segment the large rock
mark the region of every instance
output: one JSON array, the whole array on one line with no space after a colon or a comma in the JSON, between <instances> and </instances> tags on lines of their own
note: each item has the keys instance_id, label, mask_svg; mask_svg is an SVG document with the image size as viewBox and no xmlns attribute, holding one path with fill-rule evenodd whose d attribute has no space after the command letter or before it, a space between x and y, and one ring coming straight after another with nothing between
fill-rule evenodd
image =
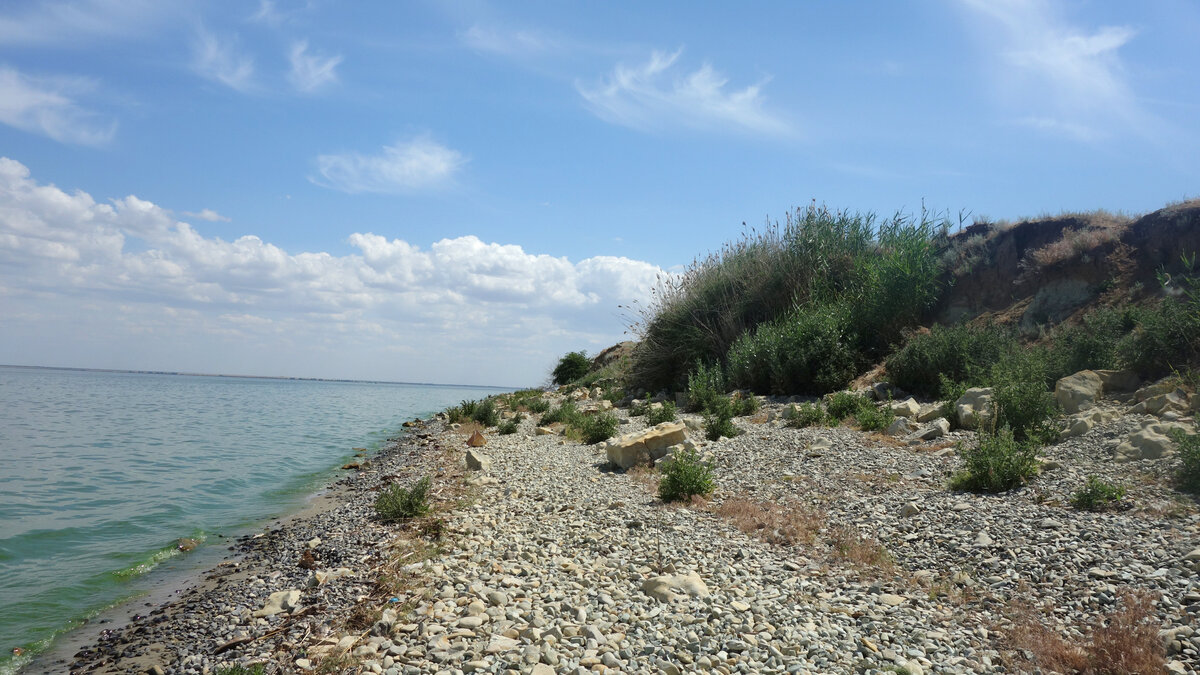
<instances>
[{"instance_id":1,"label":"large rock","mask_svg":"<svg viewBox=\"0 0 1200 675\"><path fill-rule=\"evenodd\" d=\"M939 417L927 425L910 436L909 440L930 441L942 437L949 433L950 429L949 421L943 417Z\"/></svg>"},{"instance_id":2,"label":"large rock","mask_svg":"<svg viewBox=\"0 0 1200 675\"><path fill-rule=\"evenodd\" d=\"M940 402L938 403L926 404L921 407L915 418L918 423L926 423L942 417L942 406Z\"/></svg>"},{"instance_id":3,"label":"large rock","mask_svg":"<svg viewBox=\"0 0 1200 675\"><path fill-rule=\"evenodd\" d=\"M608 461L624 470L639 464L651 464L666 455L672 446L683 443L686 439L686 426L679 422L666 422L637 433L626 435L607 442L605 448Z\"/></svg>"},{"instance_id":4,"label":"large rock","mask_svg":"<svg viewBox=\"0 0 1200 675\"><path fill-rule=\"evenodd\" d=\"M277 614L290 612L297 608L299 600L301 596L301 591L292 589L273 593L268 597L267 602L263 608L253 612L253 616L257 618L272 616Z\"/></svg>"},{"instance_id":5,"label":"large rock","mask_svg":"<svg viewBox=\"0 0 1200 675\"><path fill-rule=\"evenodd\" d=\"M882 401L886 401L899 398L906 395L899 387L887 382L877 382L872 385L872 393L877 400Z\"/></svg>"},{"instance_id":6,"label":"large rock","mask_svg":"<svg viewBox=\"0 0 1200 675\"><path fill-rule=\"evenodd\" d=\"M1083 435L1089 432L1098 424L1104 424L1120 417L1121 413L1116 410L1099 410L1093 409L1082 412L1066 419L1065 427L1062 431L1060 438L1064 439Z\"/></svg>"},{"instance_id":7,"label":"large rock","mask_svg":"<svg viewBox=\"0 0 1200 675\"><path fill-rule=\"evenodd\" d=\"M1103 382L1098 374L1090 370L1084 370L1058 380L1054 392L1056 400L1067 414L1073 414L1094 407L1096 400L1100 397L1103 390Z\"/></svg>"},{"instance_id":8,"label":"large rock","mask_svg":"<svg viewBox=\"0 0 1200 675\"><path fill-rule=\"evenodd\" d=\"M955 409L960 427L968 429L977 429L984 418L992 414L992 408L993 392L992 388L969 388L955 403Z\"/></svg>"},{"instance_id":9,"label":"large rock","mask_svg":"<svg viewBox=\"0 0 1200 675\"><path fill-rule=\"evenodd\" d=\"M884 432L888 436L900 436L909 434L913 432L914 426L907 417L896 417Z\"/></svg>"},{"instance_id":10,"label":"large rock","mask_svg":"<svg viewBox=\"0 0 1200 675\"><path fill-rule=\"evenodd\" d=\"M471 447L481 447L487 443L486 439L479 430L475 430L467 440L467 445Z\"/></svg>"},{"instance_id":11,"label":"large rock","mask_svg":"<svg viewBox=\"0 0 1200 675\"><path fill-rule=\"evenodd\" d=\"M686 596L702 598L710 596L709 590L705 583L697 573L686 574L657 576L646 579L641 586L643 592L661 602L671 602Z\"/></svg>"},{"instance_id":12,"label":"large rock","mask_svg":"<svg viewBox=\"0 0 1200 675\"><path fill-rule=\"evenodd\" d=\"M891 403L891 411L895 416L900 417L915 419L922 408L913 397L902 401Z\"/></svg>"},{"instance_id":13,"label":"large rock","mask_svg":"<svg viewBox=\"0 0 1200 675\"><path fill-rule=\"evenodd\" d=\"M466 465L469 470L476 471L490 471L492 464L491 458L481 452L472 449L467 451L465 458Z\"/></svg>"},{"instance_id":14,"label":"large rock","mask_svg":"<svg viewBox=\"0 0 1200 675\"><path fill-rule=\"evenodd\" d=\"M1141 379L1134 371L1126 370L1093 370L1101 380L1104 392L1108 393L1115 392L1131 392L1136 390L1141 384Z\"/></svg>"},{"instance_id":15,"label":"large rock","mask_svg":"<svg viewBox=\"0 0 1200 675\"><path fill-rule=\"evenodd\" d=\"M1188 413L1192 405L1189 401L1187 392L1180 388L1176 388L1168 392L1148 397L1135 405L1130 409L1131 413L1139 414L1143 413L1160 416L1167 412Z\"/></svg>"},{"instance_id":16,"label":"large rock","mask_svg":"<svg viewBox=\"0 0 1200 675\"><path fill-rule=\"evenodd\" d=\"M1196 434L1195 430L1183 424L1168 422L1152 422L1147 424L1141 429L1131 434L1114 451L1114 461L1122 462L1146 459L1158 459L1172 455L1175 449L1175 444L1170 436L1174 430L1180 430L1189 436Z\"/></svg>"}]
</instances>

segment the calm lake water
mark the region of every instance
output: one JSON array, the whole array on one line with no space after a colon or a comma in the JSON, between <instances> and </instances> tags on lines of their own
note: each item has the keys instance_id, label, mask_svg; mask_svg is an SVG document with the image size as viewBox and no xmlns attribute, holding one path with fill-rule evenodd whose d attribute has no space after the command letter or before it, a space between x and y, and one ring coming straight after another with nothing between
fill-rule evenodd
<instances>
[{"instance_id":1,"label":"calm lake water","mask_svg":"<svg viewBox=\"0 0 1200 675\"><path fill-rule=\"evenodd\" d=\"M56 370L0 366L0 613L0 675L6 675L49 646L53 638L101 610L140 594L154 575L185 569L190 556L175 549L180 537L222 546L219 536L235 533L296 507L360 447L376 449L408 419L423 417L463 400L498 393L498 389L424 385L311 381ZM13 659L10 650L19 646L27 650L27 656Z\"/></svg>"}]
</instances>

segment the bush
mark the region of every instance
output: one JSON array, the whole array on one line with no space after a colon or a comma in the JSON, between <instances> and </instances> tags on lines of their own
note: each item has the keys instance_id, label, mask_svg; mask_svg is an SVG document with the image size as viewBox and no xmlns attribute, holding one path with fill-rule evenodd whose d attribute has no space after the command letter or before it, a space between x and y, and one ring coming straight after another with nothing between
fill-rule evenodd
<instances>
[{"instance_id":1,"label":"bush","mask_svg":"<svg viewBox=\"0 0 1200 675\"><path fill-rule=\"evenodd\" d=\"M672 402L667 401L662 403L660 408L650 408L646 414L647 419L646 422L648 426L652 426L666 422L671 422L676 420L676 405Z\"/></svg>"},{"instance_id":2,"label":"bush","mask_svg":"<svg viewBox=\"0 0 1200 675\"><path fill-rule=\"evenodd\" d=\"M823 306L815 308L793 310L778 319L761 324L755 329L742 334L732 345L727 356L730 383L736 387L778 394L806 393L822 394L845 387L855 375L856 360L847 328L846 312L841 307Z\"/></svg>"},{"instance_id":3,"label":"bush","mask_svg":"<svg viewBox=\"0 0 1200 675\"><path fill-rule=\"evenodd\" d=\"M706 496L714 490L714 478L711 464L703 461L696 449L684 449L675 452L674 457L668 461L662 463L662 474L658 488L660 498L667 502L688 500L694 496Z\"/></svg>"},{"instance_id":4,"label":"bush","mask_svg":"<svg viewBox=\"0 0 1200 675\"><path fill-rule=\"evenodd\" d=\"M517 433L521 419L521 416L516 416L498 425L498 432L502 435L511 435Z\"/></svg>"},{"instance_id":5,"label":"bush","mask_svg":"<svg viewBox=\"0 0 1200 675\"><path fill-rule=\"evenodd\" d=\"M1121 340L1136 327L1138 312L1132 308L1117 309L1104 308L1089 313L1077 324L1059 327L1051 333L1052 344L1049 357L1051 371L1048 379L1054 381L1082 370L1115 369L1122 367L1117 347Z\"/></svg>"},{"instance_id":6,"label":"bush","mask_svg":"<svg viewBox=\"0 0 1200 675\"><path fill-rule=\"evenodd\" d=\"M581 414L571 400L565 400L557 407L544 413L539 420L538 426L545 426L556 423L568 424Z\"/></svg>"},{"instance_id":7,"label":"bush","mask_svg":"<svg viewBox=\"0 0 1200 675\"><path fill-rule=\"evenodd\" d=\"M829 399L826 408L829 418L838 422L850 417L856 416L865 404L873 405L871 401L866 401L863 397L847 391L840 391L833 394Z\"/></svg>"},{"instance_id":8,"label":"bush","mask_svg":"<svg viewBox=\"0 0 1200 675\"><path fill-rule=\"evenodd\" d=\"M955 490L965 490L981 492L1002 492L1019 485L1037 473L1036 446L1016 441L1011 430L1005 427L994 433L980 433L977 446L960 449L966 468L951 479L951 488Z\"/></svg>"},{"instance_id":9,"label":"bush","mask_svg":"<svg viewBox=\"0 0 1200 675\"><path fill-rule=\"evenodd\" d=\"M552 373L552 382L557 385L565 385L582 378L590 371L591 363L584 351L569 352L561 358Z\"/></svg>"},{"instance_id":10,"label":"bush","mask_svg":"<svg viewBox=\"0 0 1200 675\"><path fill-rule=\"evenodd\" d=\"M727 397L720 397L711 403L704 416L704 425L706 438L711 441L716 441L721 437L732 438L740 434L740 430L732 423L734 412L733 402Z\"/></svg>"},{"instance_id":11,"label":"bush","mask_svg":"<svg viewBox=\"0 0 1200 675\"><path fill-rule=\"evenodd\" d=\"M634 417L647 415L649 411L651 403L649 394L647 394L645 399L636 399L631 402L629 409L629 416Z\"/></svg>"},{"instance_id":12,"label":"bush","mask_svg":"<svg viewBox=\"0 0 1200 675\"><path fill-rule=\"evenodd\" d=\"M527 401L524 405L532 414L544 414L550 409L551 405L549 401L543 398L535 398Z\"/></svg>"},{"instance_id":13,"label":"bush","mask_svg":"<svg viewBox=\"0 0 1200 675\"><path fill-rule=\"evenodd\" d=\"M957 325L948 327L934 325L928 333L916 333L909 335L903 346L886 359L885 364L891 382L902 389L924 396L935 397L942 391L943 378L975 386L984 384L990 369L1005 356L1020 347L1016 337L1009 331L996 326Z\"/></svg>"},{"instance_id":14,"label":"bush","mask_svg":"<svg viewBox=\"0 0 1200 675\"><path fill-rule=\"evenodd\" d=\"M941 380L939 397L943 401L939 409L940 415L945 418L955 426L959 423L957 410L955 404L965 393L968 387L965 383L953 381L944 375L940 375L940 382Z\"/></svg>"},{"instance_id":15,"label":"bush","mask_svg":"<svg viewBox=\"0 0 1200 675\"><path fill-rule=\"evenodd\" d=\"M449 408L446 411L449 423L457 423L473 420L480 402L473 400L462 400L458 406Z\"/></svg>"},{"instance_id":16,"label":"bush","mask_svg":"<svg viewBox=\"0 0 1200 675\"><path fill-rule=\"evenodd\" d=\"M498 425L500 421L499 413L496 407L494 398L488 397L477 403L470 415L472 419L485 427L490 427Z\"/></svg>"},{"instance_id":17,"label":"bush","mask_svg":"<svg viewBox=\"0 0 1200 675\"><path fill-rule=\"evenodd\" d=\"M756 396L749 394L735 396L731 400L734 416L737 417L749 416L755 414L760 408L760 403Z\"/></svg>"},{"instance_id":18,"label":"bush","mask_svg":"<svg viewBox=\"0 0 1200 675\"><path fill-rule=\"evenodd\" d=\"M1057 401L1047 387L1047 355L1045 350L1036 347L1012 352L992 367L989 384L993 387L993 402L995 409L995 419L990 422L994 428L1009 427L1018 442L1032 441L1039 443L1049 443L1057 438L1058 432L1052 423L1059 413Z\"/></svg>"},{"instance_id":19,"label":"bush","mask_svg":"<svg viewBox=\"0 0 1200 675\"><path fill-rule=\"evenodd\" d=\"M1200 303L1186 303L1174 298L1165 298L1153 307L1143 309L1137 313L1138 327L1117 344L1117 351L1123 363L1144 377L1153 378L1169 374L1172 370L1184 367L1200 354Z\"/></svg>"},{"instance_id":20,"label":"bush","mask_svg":"<svg viewBox=\"0 0 1200 675\"><path fill-rule=\"evenodd\" d=\"M820 425L824 423L826 417L825 412L819 404L804 403L799 406L793 405L789 406L784 416L787 426L794 428L803 428Z\"/></svg>"},{"instance_id":21,"label":"bush","mask_svg":"<svg viewBox=\"0 0 1200 675\"><path fill-rule=\"evenodd\" d=\"M697 362L694 369L688 376L687 394L688 398L688 409L694 411L707 411L715 401L721 398L727 390L726 381L720 365L716 364L709 365L702 362Z\"/></svg>"},{"instance_id":22,"label":"bush","mask_svg":"<svg viewBox=\"0 0 1200 675\"><path fill-rule=\"evenodd\" d=\"M611 438L615 433L619 423L617 417L610 413L599 413L592 415L578 415L567 423L579 433L582 441L588 444L595 444Z\"/></svg>"},{"instance_id":23,"label":"bush","mask_svg":"<svg viewBox=\"0 0 1200 675\"><path fill-rule=\"evenodd\" d=\"M1200 432L1189 436L1179 429L1172 430L1171 436L1177 447L1177 453L1181 461L1177 477L1182 488L1191 492L1200 492Z\"/></svg>"},{"instance_id":24,"label":"bush","mask_svg":"<svg viewBox=\"0 0 1200 675\"><path fill-rule=\"evenodd\" d=\"M864 400L862 404L854 416L860 428L865 431L884 431L893 421L896 417L889 406L878 406L869 401Z\"/></svg>"},{"instance_id":25,"label":"bush","mask_svg":"<svg viewBox=\"0 0 1200 675\"><path fill-rule=\"evenodd\" d=\"M1075 509L1097 512L1107 510L1116 506L1126 494L1126 488L1109 483L1095 476L1089 476L1084 487L1074 493L1071 498L1070 503Z\"/></svg>"},{"instance_id":26,"label":"bush","mask_svg":"<svg viewBox=\"0 0 1200 675\"><path fill-rule=\"evenodd\" d=\"M428 492L431 486L431 478L427 476L417 481L412 487L407 489L395 484L380 492L375 501L374 507L382 522L395 522L409 519L423 515L429 511Z\"/></svg>"}]
</instances>

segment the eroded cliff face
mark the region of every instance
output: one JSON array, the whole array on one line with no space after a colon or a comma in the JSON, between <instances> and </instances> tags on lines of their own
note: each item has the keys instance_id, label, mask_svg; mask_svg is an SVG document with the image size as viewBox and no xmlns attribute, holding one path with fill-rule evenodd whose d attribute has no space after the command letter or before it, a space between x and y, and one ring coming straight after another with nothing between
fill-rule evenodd
<instances>
[{"instance_id":1,"label":"eroded cliff face","mask_svg":"<svg viewBox=\"0 0 1200 675\"><path fill-rule=\"evenodd\" d=\"M948 288L934 314L937 321L947 323L982 317L1017 325L1025 335L1036 335L1043 327L1063 322L1098 306L1144 301L1164 293L1157 276L1160 270L1176 276L1188 272L1180 257L1200 253L1200 199L1153 212L1129 222L1106 215L1082 215L1023 222L1009 227L977 223L952 236L951 270L947 275Z\"/></svg>"}]
</instances>

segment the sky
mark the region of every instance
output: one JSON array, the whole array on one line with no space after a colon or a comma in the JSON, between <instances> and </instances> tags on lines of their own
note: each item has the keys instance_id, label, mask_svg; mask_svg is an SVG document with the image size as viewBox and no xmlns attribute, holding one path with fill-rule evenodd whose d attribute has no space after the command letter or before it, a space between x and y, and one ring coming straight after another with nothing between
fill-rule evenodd
<instances>
[{"instance_id":1,"label":"sky","mask_svg":"<svg viewBox=\"0 0 1200 675\"><path fill-rule=\"evenodd\" d=\"M636 337L636 321L659 281L745 232L813 202L885 216L927 208L966 222L1098 209L1140 214L1200 193L1200 2L1175 0L1148 3L1028 0L914 0L910 2L355 2L323 0L7 0L0 13L0 363L517 386L543 384L559 355Z\"/></svg>"}]
</instances>

